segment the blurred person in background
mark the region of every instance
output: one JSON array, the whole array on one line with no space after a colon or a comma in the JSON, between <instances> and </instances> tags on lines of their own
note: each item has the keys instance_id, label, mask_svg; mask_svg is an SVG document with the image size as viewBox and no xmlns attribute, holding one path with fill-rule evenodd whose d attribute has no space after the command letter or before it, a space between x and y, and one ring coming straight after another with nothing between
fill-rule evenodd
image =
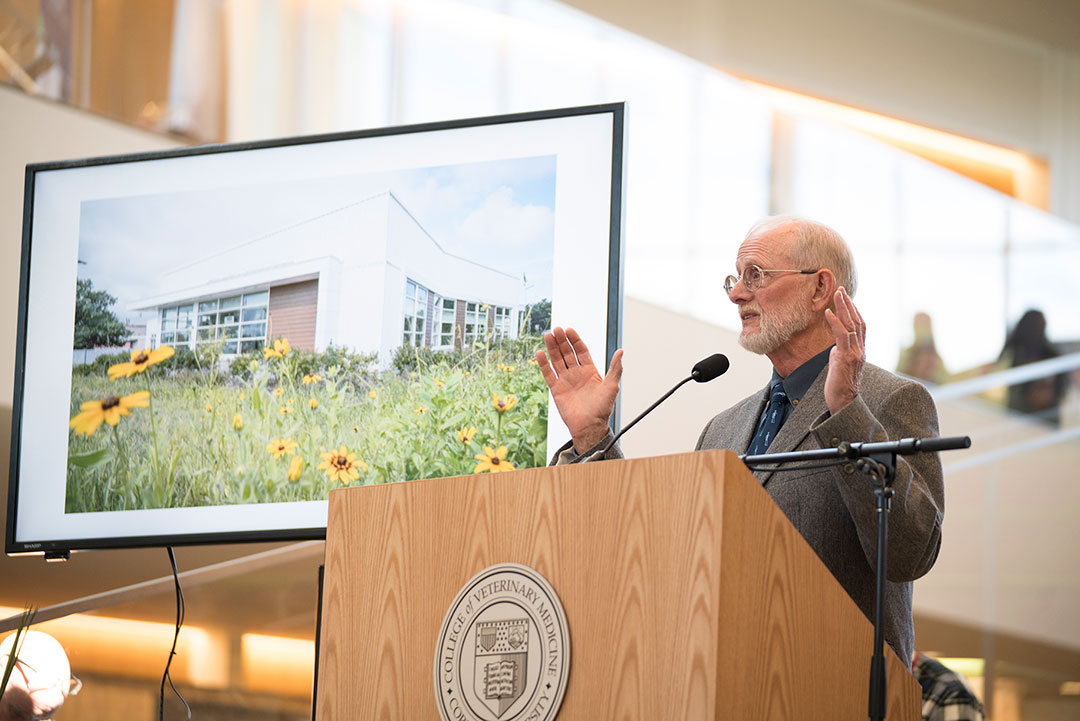
<instances>
[{"instance_id":1,"label":"blurred person in background","mask_svg":"<svg viewBox=\"0 0 1080 721\"><path fill-rule=\"evenodd\" d=\"M913 320L914 338L913 343L901 351L896 372L915 378L937 384L945 382L949 377L943 360L937 352L933 335L931 317L926 313L920 312L915 315Z\"/></svg>"},{"instance_id":2,"label":"blurred person in background","mask_svg":"<svg viewBox=\"0 0 1080 721\"><path fill-rule=\"evenodd\" d=\"M1046 319L1041 311L1032 309L1025 312L1008 336L998 359L998 364L1010 368L1061 356L1060 352L1046 337ZM1010 409L1027 414L1035 415L1056 425L1059 421L1060 406L1068 387L1068 374L1059 374L1012 385L1008 388L1007 405Z\"/></svg>"},{"instance_id":3,"label":"blurred person in background","mask_svg":"<svg viewBox=\"0 0 1080 721\"><path fill-rule=\"evenodd\" d=\"M937 660L916 651L912 667L913 675L920 685L923 699L922 714L923 721L985 721L984 709L964 676L950 669Z\"/></svg>"}]
</instances>

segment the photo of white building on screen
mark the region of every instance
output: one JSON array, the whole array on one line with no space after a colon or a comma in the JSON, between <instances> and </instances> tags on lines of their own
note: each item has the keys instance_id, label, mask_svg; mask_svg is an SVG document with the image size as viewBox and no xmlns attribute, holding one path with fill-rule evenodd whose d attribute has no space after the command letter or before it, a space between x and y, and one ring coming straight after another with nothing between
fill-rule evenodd
<instances>
[{"instance_id":1,"label":"photo of white building on screen","mask_svg":"<svg viewBox=\"0 0 1080 721\"><path fill-rule=\"evenodd\" d=\"M203 256L158 274L157 294L128 303L128 310L149 315L146 342L151 348L164 344L195 349L202 344L218 344L226 356L257 349L285 337L293 348L320 351L332 345L363 353L378 352L380 365L387 365L401 345L442 349L469 347L474 342L517 337L525 305L525 278L449 252L420 223L394 193L388 190Z\"/></svg>"}]
</instances>

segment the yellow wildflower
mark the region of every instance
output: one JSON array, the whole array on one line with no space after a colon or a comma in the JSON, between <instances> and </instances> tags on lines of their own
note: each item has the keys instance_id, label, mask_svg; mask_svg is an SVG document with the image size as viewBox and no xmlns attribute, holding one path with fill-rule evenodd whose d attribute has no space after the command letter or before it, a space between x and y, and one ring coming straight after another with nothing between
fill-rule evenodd
<instances>
[{"instance_id":1,"label":"yellow wildflower","mask_svg":"<svg viewBox=\"0 0 1080 721\"><path fill-rule=\"evenodd\" d=\"M318 374L312 374L308 375L304 375L302 379L302 385L314 384L320 382L323 378Z\"/></svg>"},{"instance_id":2,"label":"yellow wildflower","mask_svg":"<svg viewBox=\"0 0 1080 721\"><path fill-rule=\"evenodd\" d=\"M437 378L434 379L434 380L437 387L440 388L444 388L445 386L445 382Z\"/></svg>"},{"instance_id":3,"label":"yellow wildflower","mask_svg":"<svg viewBox=\"0 0 1080 721\"><path fill-rule=\"evenodd\" d=\"M475 459L480 461L476 466L473 472L476 474L486 472L494 473L514 470L513 464L505 459L508 450L506 446L499 446L497 450L494 450L490 447L485 446L483 453L475 455Z\"/></svg>"},{"instance_id":4,"label":"yellow wildflower","mask_svg":"<svg viewBox=\"0 0 1080 721\"><path fill-rule=\"evenodd\" d=\"M308 402L309 407L313 410L315 410L318 406L319 404L316 398L311 398Z\"/></svg>"},{"instance_id":5,"label":"yellow wildflower","mask_svg":"<svg viewBox=\"0 0 1080 721\"><path fill-rule=\"evenodd\" d=\"M272 439L267 446L267 451L277 459L286 454L291 455L295 455L295 450L298 444L290 438L284 439Z\"/></svg>"},{"instance_id":6,"label":"yellow wildflower","mask_svg":"<svg viewBox=\"0 0 1080 721\"><path fill-rule=\"evenodd\" d=\"M303 467L303 459L299 456L294 456L290 462L288 473L288 479L290 482L294 482L298 481L301 475Z\"/></svg>"},{"instance_id":7,"label":"yellow wildflower","mask_svg":"<svg viewBox=\"0 0 1080 721\"><path fill-rule=\"evenodd\" d=\"M514 371L514 366L510 365L506 365L502 363L497 364L498 369L508 373Z\"/></svg>"},{"instance_id":8,"label":"yellow wildflower","mask_svg":"<svg viewBox=\"0 0 1080 721\"><path fill-rule=\"evenodd\" d=\"M264 357L267 359L275 357L277 358L281 358L290 351L289 341L285 338L279 338L274 340L272 346L268 346L264 348Z\"/></svg>"},{"instance_id":9,"label":"yellow wildflower","mask_svg":"<svg viewBox=\"0 0 1080 721\"><path fill-rule=\"evenodd\" d=\"M467 445L476 434L476 426L467 426L457 431L457 436L460 442Z\"/></svg>"},{"instance_id":10,"label":"yellow wildflower","mask_svg":"<svg viewBox=\"0 0 1080 721\"><path fill-rule=\"evenodd\" d=\"M143 390L121 397L111 395L103 399L84 402L81 406L81 411L71 419L69 425L78 434L93 435L103 421L114 427L118 424L120 417L130 415L131 408L148 407L150 392Z\"/></svg>"},{"instance_id":11,"label":"yellow wildflower","mask_svg":"<svg viewBox=\"0 0 1080 721\"><path fill-rule=\"evenodd\" d=\"M285 415L290 414L294 411L291 405L280 406L278 411L279 415Z\"/></svg>"},{"instance_id":12,"label":"yellow wildflower","mask_svg":"<svg viewBox=\"0 0 1080 721\"><path fill-rule=\"evenodd\" d=\"M149 366L162 361L174 355L175 351L171 346L163 345L155 349L133 350L130 355L130 361L113 365L108 370L109 377L113 380L124 377L130 377L136 373L143 372Z\"/></svg>"},{"instance_id":13,"label":"yellow wildflower","mask_svg":"<svg viewBox=\"0 0 1080 721\"><path fill-rule=\"evenodd\" d=\"M416 416L417 415L422 415L426 413L428 409L426 407L420 406L415 409Z\"/></svg>"},{"instance_id":14,"label":"yellow wildflower","mask_svg":"<svg viewBox=\"0 0 1080 721\"><path fill-rule=\"evenodd\" d=\"M214 409L213 405L207 402L204 406L205 411L208 413L212 413Z\"/></svg>"},{"instance_id":15,"label":"yellow wildflower","mask_svg":"<svg viewBox=\"0 0 1080 721\"><path fill-rule=\"evenodd\" d=\"M502 413L511 409L516 405L516 398L512 395L506 395L500 399L499 394L493 394L493 406L496 411Z\"/></svg>"},{"instance_id":16,"label":"yellow wildflower","mask_svg":"<svg viewBox=\"0 0 1080 721\"><path fill-rule=\"evenodd\" d=\"M320 457L324 460L318 464L318 468L325 470L327 476L332 480L346 485L350 482L358 479L360 474L359 469L368 470L366 463L356 457L355 453L350 452L343 444L339 449L321 453Z\"/></svg>"},{"instance_id":17,"label":"yellow wildflower","mask_svg":"<svg viewBox=\"0 0 1080 721\"><path fill-rule=\"evenodd\" d=\"M368 394L369 398L372 399L376 399L378 394L376 390L375 389L371 389Z\"/></svg>"},{"instance_id":18,"label":"yellow wildflower","mask_svg":"<svg viewBox=\"0 0 1080 721\"><path fill-rule=\"evenodd\" d=\"M236 413L233 418L232 422L232 426L234 430L238 431L242 430L243 426L243 419L240 413Z\"/></svg>"},{"instance_id":19,"label":"yellow wildflower","mask_svg":"<svg viewBox=\"0 0 1080 721\"><path fill-rule=\"evenodd\" d=\"M272 392L275 397L279 397L284 394L284 389L281 387L277 387Z\"/></svg>"}]
</instances>

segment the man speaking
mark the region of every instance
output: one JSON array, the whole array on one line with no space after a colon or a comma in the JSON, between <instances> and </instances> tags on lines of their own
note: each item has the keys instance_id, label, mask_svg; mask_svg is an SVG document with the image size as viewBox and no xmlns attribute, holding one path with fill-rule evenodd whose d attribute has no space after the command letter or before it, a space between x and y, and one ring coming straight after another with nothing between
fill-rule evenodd
<instances>
[{"instance_id":1,"label":"man speaking","mask_svg":"<svg viewBox=\"0 0 1080 721\"><path fill-rule=\"evenodd\" d=\"M768 385L710 420L699 437L696 449L727 449L752 455L834 447L843 441L881 441L938 436L937 412L926 388L865 362L866 325L852 301L857 281L850 250L838 233L821 223L785 216L765 219L750 229L736 256L736 275L726 277L724 287L741 318L740 346L768 357L774 368ZM850 464L776 472L774 467L754 470L756 477L868 618L873 620L877 534L876 499L868 477ZM914 647L911 582L931 569L939 549L944 497L940 460L935 453L898 457L889 519L887 579L884 602L883 636L904 663L910 665ZM611 440L610 419L622 372L622 349L615 351L606 376L600 375L583 341L573 329L555 328L545 336L547 355L539 351L536 358L572 440L558 455L559 462L597 455ZM616 446L603 457L621 457Z\"/></svg>"}]
</instances>

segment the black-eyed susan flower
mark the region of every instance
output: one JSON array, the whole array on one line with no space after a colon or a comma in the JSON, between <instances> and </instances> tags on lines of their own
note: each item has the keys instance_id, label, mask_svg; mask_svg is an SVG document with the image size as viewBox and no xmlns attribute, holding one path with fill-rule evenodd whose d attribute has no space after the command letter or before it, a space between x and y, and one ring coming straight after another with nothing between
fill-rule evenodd
<instances>
[{"instance_id":1,"label":"black-eyed susan flower","mask_svg":"<svg viewBox=\"0 0 1080 721\"><path fill-rule=\"evenodd\" d=\"M113 365L108 370L109 377L113 380L120 378L129 377L137 373L145 371L147 367L172 357L175 352L171 346L163 345L153 350L148 349L132 350L129 361Z\"/></svg>"},{"instance_id":2,"label":"black-eyed susan flower","mask_svg":"<svg viewBox=\"0 0 1080 721\"><path fill-rule=\"evenodd\" d=\"M244 423L241 414L235 413L232 422L232 426L234 430L238 431L242 430Z\"/></svg>"},{"instance_id":3,"label":"black-eyed susan flower","mask_svg":"<svg viewBox=\"0 0 1080 721\"><path fill-rule=\"evenodd\" d=\"M439 388L444 388L445 386L445 382L438 378L434 378L435 385Z\"/></svg>"},{"instance_id":4,"label":"black-eyed susan flower","mask_svg":"<svg viewBox=\"0 0 1080 721\"><path fill-rule=\"evenodd\" d=\"M214 410L214 406L210 403L206 403L204 406L204 410L208 413L212 413Z\"/></svg>"},{"instance_id":5,"label":"black-eyed susan flower","mask_svg":"<svg viewBox=\"0 0 1080 721\"><path fill-rule=\"evenodd\" d=\"M319 405L318 400L314 398L310 398L308 402L309 407L313 410L317 409L318 405Z\"/></svg>"},{"instance_id":6,"label":"black-eyed susan flower","mask_svg":"<svg viewBox=\"0 0 1080 721\"><path fill-rule=\"evenodd\" d=\"M493 407L497 412L502 413L511 409L516 405L516 398L512 395L507 395L500 398L499 394L493 394Z\"/></svg>"},{"instance_id":7,"label":"black-eyed susan flower","mask_svg":"<svg viewBox=\"0 0 1080 721\"><path fill-rule=\"evenodd\" d=\"M508 365L501 363L497 363L498 369L508 373L513 371L515 367L512 365Z\"/></svg>"},{"instance_id":8,"label":"black-eyed susan flower","mask_svg":"<svg viewBox=\"0 0 1080 721\"><path fill-rule=\"evenodd\" d=\"M468 445L476 433L476 426L466 426L457 431L457 437L461 443Z\"/></svg>"},{"instance_id":9,"label":"black-eyed susan flower","mask_svg":"<svg viewBox=\"0 0 1080 721\"><path fill-rule=\"evenodd\" d=\"M324 470L331 480L346 484L358 479L361 468L365 473L368 469L366 463L356 457L355 453L350 452L346 446L342 445L339 449L321 453L320 457L324 460L318 464L318 468Z\"/></svg>"},{"instance_id":10,"label":"black-eyed susan flower","mask_svg":"<svg viewBox=\"0 0 1080 721\"><path fill-rule=\"evenodd\" d=\"M287 338L279 338L274 340L272 346L264 347L264 358L281 358L290 351L290 346Z\"/></svg>"},{"instance_id":11,"label":"black-eyed susan flower","mask_svg":"<svg viewBox=\"0 0 1080 721\"><path fill-rule=\"evenodd\" d=\"M322 379L321 375L317 374L307 374L302 377L302 385L307 385L317 383L321 381Z\"/></svg>"},{"instance_id":12,"label":"black-eyed susan flower","mask_svg":"<svg viewBox=\"0 0 1080 721\"><path fill-rule=\"evenodd\" d=\"M278 386L280 387L275 388L272 392L275 397L279 397L283 395L284 391L283 387Z\"/></svg>"},{"instance_id":13,"label":"black-eyed susan flower","mask_svg":"<svg viewBox=\"0 0 1080 721\"><path fill-rule=\"evenodd\" d=\"M418 406L415 410L416 415L422 415L426 413L428 409L426 407L422 406Z\"/></svg>"},{"instance_id":14,"label":"black-eyed susan flower","mask_svg":"<svg viewBox=\"0 0 1080 721\"><path fill-rule=\"evenodd\" d=\"M143 390L121 397L111 395L103 399L84 402L81 406L81 411L70 420L69 426L78 434L93 435L103 421L112 426L116 426L122 416L130 415L132 408L148 407L150 395L148 391Z\"/></svg>"},{"instance_id":15,"label":"black-eyed susan flower","mask_svg":"<svg viewBox=\"0 0 1080 721\"><path fill-rule=\"evenodd\" d=\"M290 405L286 405L279 407L278 411L279 415L287 415L293 413L293 407Z\"/></svg>"},{"instance_id":16,"label":"black-eyed susan flower","mask_svg":"<svg viewBox=\"0 0 1080 721\"><path fill-rule=\"evenodd\" d=\"M375 400L378 394L376 389L371 389L368 394L369 398Z\"/></svg>"},{"instance_id":17,"label":"black-eyed susan flower","mask_svg":"<svg viewBox=\"0 0 1080 721\"><path fill-rule=\"evenodd\" d=\"M267 444L266 450L276 459L280 458L284 455L294 455L298 444L290 438L280 439L281 438L273 439Z\"/></svg>"},{"instance_id":18,"label":"black-eyed susan flower","mask_svg":"<svg viewBox=\"0 0 1080 721\"><path fill-rule=\"evenodd\" d=\"M493 473L515 470L513 464L505 459L508 450L506 446L499 446L497 450L485 446L483 453L474 455L479 462L474 469L473 473L477 474L486 472Z\"/></svg>"},{"instance_id":19,"label":"black-eyed susan flower","mask_svg":"<svg viewBox=\"0 0 1080 721\"><path fill-rule=\"evenodd\" d=\"M290 462L288 472L288 480L291 482L295 482L299 480L303 469L303 458L300 456L294 456Z\"/></svg>"}]
</instances>

